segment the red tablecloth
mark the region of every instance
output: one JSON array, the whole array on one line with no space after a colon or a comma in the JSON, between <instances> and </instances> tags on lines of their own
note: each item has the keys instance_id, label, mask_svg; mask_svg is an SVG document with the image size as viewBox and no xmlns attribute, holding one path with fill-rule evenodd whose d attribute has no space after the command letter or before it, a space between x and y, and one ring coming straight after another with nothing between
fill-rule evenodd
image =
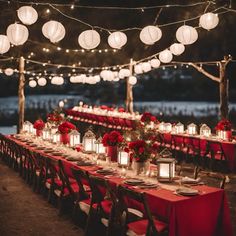
<instances>
[{"instance_id":1,"label":"red tablecloth","mask_svg":"<svg viewBox=\"0 0 236 236\"><path fill-rule=\"evenodd\" d=\"M201 194L196 196L188 197L176 195L170 190L162 189L138 190L136 191L145 191L147 194L150 207L153 214L169 222L169 236L233 236L232 228L228 204L224 190L205 186L195 186L194 188L200 190ZM68 175L73 177L70 168L73 166L86 170L93 174L96 174L96 167L92 166L86 167L78 167L75 162L68 161L58 156L52 156L45 153L49 157L57 159L62 159L65 166L65 169ZM8 137L17 143L33 151L42 153L44 152L19 141L12 137ZM111 184L115 186L122 183L123 179L116 177L111 177L109 180Z\"/></svg>"}]
</instances>

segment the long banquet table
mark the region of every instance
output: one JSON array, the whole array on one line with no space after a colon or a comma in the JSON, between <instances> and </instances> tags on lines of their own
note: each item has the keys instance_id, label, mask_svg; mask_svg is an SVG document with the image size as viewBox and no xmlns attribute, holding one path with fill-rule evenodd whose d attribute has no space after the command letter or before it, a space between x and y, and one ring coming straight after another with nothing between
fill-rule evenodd
<instances>
[{"instance_id":1,"label":"long banquet table","mask_svg":"<svg viewBox=\"0 0 236 236\"><path fill-rule=\"evenodd\" d=\"M200 195L188 197L174 194L175 192L161 185L156 189L141 189L135 188L136 191L145 191L147 195L149 205L153 214L165 220L169 223L169 236L231 236L233 235L227 198L224 190L203 185L191 187L200 190ZM96 172L98 166L79 166L74 162L69 161L61 156L56 156L46 153L42 150L37 150L37 147L33 147L15 138L15 137L11 135L6 137L18 144L34 152L37 152L50 158L59 159L63 161L66 171L69 176L73 177L70 168L73 166L87 171L92 174L98 175ZM124 184L122 178L118 176L112 176L107 178L114 187L120 184Z\"/></svg>"}]
</instances>

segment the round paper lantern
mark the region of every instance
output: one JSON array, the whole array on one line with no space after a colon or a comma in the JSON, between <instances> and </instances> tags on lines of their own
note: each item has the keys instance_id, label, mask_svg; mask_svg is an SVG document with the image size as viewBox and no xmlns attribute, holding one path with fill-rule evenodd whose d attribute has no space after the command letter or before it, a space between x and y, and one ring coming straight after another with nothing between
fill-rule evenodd
<instances>
[{"instance_id":1,"label":"round paper lantern","mask_svg":"<svg viewBox=\"0 0 236 236\"><path fill-rule=\"evenodd\" d=\"M8 68L4 70L4 73L8 76L9 76L13 75L14 71L12 68Z\"/></svg>"},{"instance_id":2,"label":"round paper lantern","mask_svg":"<svg viewBox=\"0 0 236 236\"><path fill-rule=\"evenodd\" d=\"M171 53L177 56L182 54L184 52L185 48L186 47L182 44L178 43L175 43L171 45L170 48Z\"/></svg>"},{"instance_id":3,"label":"round paper lantern","mask_svg":"<svg viewBox=\"0 0 236 236\"><path fill-rule=\"evenodd\" d=\"M145 73L151 71L151 66L149 62L145 62L141 64L142 68L142 69Z\"/></svg>"},{"instance_id":4,"label":"round paper lantern","mask_svg":"<svg viewBox=\"0 0 236 236\"><path fill-rule=\"evenodd\" d=\"M141 30L140 35L140 39L144 44L151 45L158 41L162 36L162 31L158 27L151 25L145 27Z\"/></svg>"},{"instance_id":5,"label":"round paper lantern","mask_svg":"<svg viewBox=\"0 0 236 236\"><path fill-rule=\"evenodd\" d=\"M27 41L29 34L27 27L23 25L16 23L9 25L7 29L7 36L9 40L12 44L16 46L24 44Z\"/></svg>"},{"instance_id":6,"label":"round paper lantern","mask_svg":"<svg viewBox=\"0 0 236 236\"><path fill-rule=\"evenodd\" d=\"M29 86L33 88L37 86L37 82L34 80L30 80L29 82Z\"/></svg>"},{"instance_id":7,"label":"round paper lantern","mask_svg":"<svg viewBox=\"0 0 236 236\"><path fill-rule=\"evenodd\" d=\"M99 75L95 75L94 78L96 82L96 83L100 82L101 79Z\"/></svg>"},{"instance_id":8,"label":"round paper lantern","mask_svg":"<svg viewBox=\"0 0 236 236\"><path fill-rule=\"evenodd\" d=\"M51 84L58 85L62 85L64 82L64 78L59 76L54 76L51 81Z\"/></svg>"},{"instance_id":9,"label":"round paper lantern","mask_svg":"<svg viewBox=\"0 0 236 236\"><path fill-rule=\"evenodd\" d=\"M125 33L121 32L117 31L119 32L113 32L113 33L109 35L108 39L108 43L112 48L119 49L124 46L127 42L127 37Z\"/></svg>"},{"instance_id":10,"label":"round paper lantern","mask_svg":"<svg viewBox=\"0 0 236 236\"><path fill-rule=\"evenodd\" d=\"M39 86L45 86L47 84L47 80L44 78L42 77L37 80L39 81L37 81Z\"/></svg>"},{"instance_id":11,"label":"round paper lantern","mask_svg":"<svg viewBox=\"0 0 236 236\"><path fill-rule=\"evenodd\" d=\"M137 74L142 74L143 72L142 65L140 64L138 64L134 66L134 72Z\"/></svg>"},{"instance_id":12,"label":"round paper lantern","mask_svg":"<svg viewBox=\"0 0 236 236\"><path fill-rule=\"evenodd\" d=\"M129 84L134 85L137 83L137 78L134 76L130 76L128 80Z\"/></svg>"},{"instance_id":13,"label":"round paper lantern","mask_svg":"<svg viewBox=\"0 0 236 236\"><path fill-rule=\"evenodd\" d=\"M129 77L130 75L130 70L128 69L121 69L119 72L119 78L122 79L126 77Z\"/></svg>"},{"instance_id":14,"label":"round paper lantern","mask_svg":"<svg viewBox=\"0 0 236 236\"><path fill-rule=\"evenodd\" d=\"M85 49L93 49L97 47L100 43L100 36L98 32L94 30L87 30L85 31L84 31L80 34L78 38L78 42L81 47Z\"/></svg>"},{"instance_id":15,"label":"round paper lantern","mask_svg":"<svg viewBox=\"0 0 236 236\"><path fill-rule=\"evenodd\" d=\"M198 35L197 31L194 27L186 25L184 25L179 28L178 29L176 33L176 37L179 42L185 45L189 45L192 44L198 39Z\"/></svg>"},{"instance_id":16,"label":"round paper lantern","mask_svg":"<svg viewBox=\"0 0 236 236\"><path fill-rule=\"evenodd\" d=\"M7 52L10 48L10 43L8 37L5 35L0 35L0 54L3 54Z\"/></svg>"},{"instance_id":17,"label":"round paper lantern","mask_svg":"<svg viewBox=\"0 0 236 236\"><path fill-rule=\"evenodd\" d=\"M172 53L167 49L165 50L161 52L160 52L159 56L159 60L164 63L168 63L172 61L173 57Z\"/></svg>"},{"instance_id":18,"label":"round paper lantern","mask_svg":"<svg viewBox=\"0 0 236 236\"><path fill-rule=\"evenodd\" d=\"M160 65L160 61L157 59L155 58L151 60L150 59L150 63L153 68L158 68Z\"/></svg>"},{"instance_id":19,"label":"round paper lantern","mask_svg":"<svg viewBox=\"0 0 236 236\"><path fill-rule=\"evenodd\" d=\"M105 81L112 81L114 79L114 75L112 71L108 70L103 70L100 74L100 75L103 79Z\"/></svg>"},{"instance_id":20,"label":"round paper lantern","mask_svg":"<svg viewBox=\"0 0 236 236\"><path fill-rule=\"evenodd\" d=\"M29 6L23 6L19 8L17 12L18 17L21 21L22 23L26 25L30 25L34 24L37 20L38 18L38 14L37 12L33 7Z\"/></svg>"},{"instance_id":21,"label":"round paper lantern","mask_svg":"<svg viewBox=\"0 0 236 236\"><path fill-rule=\"evenodd\" d=\"M60 22L51 20L52 21L49 21L43 25L42 30L43 35L47 38L53 43L59 42L61 40L65 37L65 34L66 32L64 27Z\"/></svg>"},{"instance_id":22,"label":"round paper lantern","mask_svg":"<svg viewBox=\"0 0 236 236\"><path fill-rule=\"evenodd\" d=\"M213 13L206 13L204 14L200 17L199 24L202 28L209 30L213 29L214 28L218 25L219 21L218 15Z\"/></svg>"}]
</instances>

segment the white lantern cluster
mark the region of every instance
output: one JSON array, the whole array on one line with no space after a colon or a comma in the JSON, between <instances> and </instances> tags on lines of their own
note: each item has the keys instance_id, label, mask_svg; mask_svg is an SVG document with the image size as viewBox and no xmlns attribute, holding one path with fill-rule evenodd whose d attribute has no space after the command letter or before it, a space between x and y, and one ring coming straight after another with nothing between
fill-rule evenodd
<instances>
[{"instance_id":1,"label":"white lantern cluster","mask_svg":"<svg viewBox=\"0 0 236 236\"><path fill-rule=\"evenodd\" d=\"M22 23L26 25L30 25L34 24L37 20L38 18L38 14L37 12L33 7L29 6L23 6L19 8L17 12L18 17L21 21Z\"/></svg>"},{"instance_id":2,"label":"white lantern cluster","mask_svg":"<svg viewBox=\"0 0 236 236\"><path fill-rule=\"evenodd\" d=\"M29 121L25 121L23 124L23 129L22 127L23 131L23 132L32 133L33 133L33 124L30 122Z\"/></svg>"},{"instance_id":3,"label":"white lantern cluster","mask_svg":"<svg viewBox=\"0 0 236 236\"><path fill-rule=\"evenodd\" d=\"M131 74L129 69L121 69L119 72L119 78L122 79L123 79L130 76Z\"/></svg>"},{"instance_id":4,"label":"white lantern cluster","mask_svg":"<svg viewBox=\"0 0 236 236\"><path fill-rule=\"evenodd\" d=\"M51 84L57 85L61 85L64 84L64 78L59 76L54 76L51 80Z\"/></svg>"},{"instance_id":5,"label":"white lantern cluster","mask_svg":"<svg viewBox=\"0 0 236 236\"><path fill-rule=\"evenodd\" d=\"M170 50L166 49L165 50L160 52L159 56L159 60L164 63L168 63L172 61L173 57L173 56Z\"/></svg>"},{"instance_id":6,"label":"white lantern cluster","mask_svg":"<svg viewBox=\"0 0 236 236\"><path fill-rule=\"evenodd\" d=\"M45 23L42 28L42 32L45 37L49 39L52 43L56 43L63 39L65 36L65 34L66 32L64 27L60 22L51 20Z\"/></svg>"},{"instance_id":7,"label":"white lantern cluster","mask_svg":"<svg viewBox=\"0 0 236 236\"><path fill-rule=\"evenodd\" d=\"M113 71L109 70L105 70L101 71L100 75L103 80L106 81L113 81L115 77L115 75Z\"/></svg>"},{"instance_id":8,"label":"white lantern cluster","mask_svg":"<svg viewBox=\"0 0 236 236\"><path fill-rule=\"evenodd\" d=\"M158 27L151 25L145 27L141 30L140 35L140 39L143 43L148 45L152 45L156 42L160 40L162 36L162 31Z\"/></svg>"},{"instance_id":9,"label":"white lantern cluster","mask_svg":"<svg viewBox=\"0 0 236 236\"><path fill-rule=\"evenodd\" d=\"M199 21L199 25L203 28L207 30L210 30L214 28L218 25L219 21L218 15L210 12L208 13L206 13L201 16Z\"/></svg>"},{"instance_id":10,"label":"white lantern cluster","mask_svg":"<svg viewBox=\"0 0 236 236\"><path fill-rule=\"evenodd\" d=\"M38 85L43 87L44 86L47 84L47 80L43 77L39 78L37 82L38 82Z\"/></svg>"},{"instance_id":11,"label":"white lantern cluster","mask_svg":"<svg viewBox=\"0 0 236 236\"><path fill-rule=\"evenodd\" d=\"M100 36L98 32L94 30L87 30L85 31L84 31L80 34L78 38L78 42L81 47L85 49L93 49L97 47L100 43Z\"/></svg>"},{"instance_id":12,"label":"white lantern cluster","mask_svg":"<svg viewBox=\"0 0 236 236\"><path fill-rule=\"evenodd\" d=\"M4 73L8 76L12 76L14 74L14 70L11 68L6 68L4 71Z\"/></svg>"},{"instance_id":13,"label":"white lantern cluster","mask_svg":"<svg viewBox=\"0 0 236 236\"><path fill-rule=\"evenodd\" d=\"M183 44L179 43L175 43L170 46L170 51L172 54L177 56L182 54L185 50L185 46Z\"/></svg>"},{"instance_id":14,"label":"white lantern cluster","mask_svg":"<svg viewBox=\"0 0 236 236\"><path fill-rule=\"evenodd\" d=\"M158 68L160 65L160 60L159 60L155 58L153 59L152 60L151 58L150 63L153 68Z\"/></svg>"},{"instance_id":15,"label":"white lantern cluster","mask_svg":"<svg viewBox=\"0 0 236 236\"><path fill-rule=\"evenodd\" d=\"M196 29L194 27L186 25L182 25L184 26L179 27L176 33L176 37L179 42L184 45L189 45L194 43L198 38L198 33Z\"/></svg>"},{"instance_id":16,"label":"white lantern cluster","mask_svg":"<svg viewBox=\"0 0 236 236\"><path fill-rule=\"evenodd\" d=\"M26 26L25 26L21 24L16 23L9 25L7 29L7 36L10 42L11 43L16 46L22 45L27 41L29 34L29 32Z\"/></svg>"},{"instance_id":17,"label":"white lantern cluster","mask_svg":"<svg viewBox=\"0 0 236 236\"><path fill-rule=\"evenodd\" d=\"M101 80L99 75L92 76L88 76L88 77L84 74L80 74L82 75L72 76L70 78L70 82L73 83L80 83L95 84L99 82L101 81L99 80Z\"/></svg>"},{"instance_id":18,"label":"white lantern cluster","mask_svg":"<svg viewBox=\"0 0 236 236\"><path fill-rule=\"evenodd\" d=\"M130 76L128 79L129 84L131 85L135 85L137 82L137 78L134 76Z\"/></svg>"},{"instance_id":19,"label":"white lantern cluster","mask_svg":"<svg viewBox=\"0 0 236 236\"><path fill-rule=\"evenodd\" d=\"M0 35L0 54L3 54L7 52L8 50L9 52L10 47L10 43L8 37L5 35Z\"/></svg>"},{"instance_id":20,"label":"white lantern cluster","mask_svg":"<svg viewBox=\"0 0 236 236\"><path fill-rule=\"evenodd\" d=\"M109 35L108 39L108 43L110 46L111 47L117 49L121 49L127 42L127 37L125 33L117 31L118 32L114 32Z\"/></svg>"},{"instance_id":21,"label":"white lantern cluster","mask_svg":"<svg viewBox=\"0 0 236 236\"><path fill-rule=\"evenodd\" d=\"M145 73L151 71L151 64L148 62L144 62L141 64L143 72Z\"/></svg>"},{"instance_id":22,"label":"white lantern cluster","mask_svg":"<svg viewBox=\"0 0 236 236\"><path fill-rule=\"evenodd\" d=\"M36 87L37 86L37 82L34 80L30 80L29 82L29 86L32 88Z\"/></svg>"}]
</instances>

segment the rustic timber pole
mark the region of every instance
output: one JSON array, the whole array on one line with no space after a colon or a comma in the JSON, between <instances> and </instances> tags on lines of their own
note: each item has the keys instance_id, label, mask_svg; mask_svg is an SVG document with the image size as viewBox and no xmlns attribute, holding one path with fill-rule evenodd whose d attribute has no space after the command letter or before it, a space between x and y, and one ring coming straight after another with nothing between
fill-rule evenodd
<instances>
[{"instance_id":1,"label":"rustic timber pole","mask_svg":"<svg viewBox=\"0 0 236 236\"><path fill-rule=\"evenodd\" d=\"M23 57L20 57L19 62L19 78L18 95L18 123L17 132L20 134L23 128L24 119L25 107L25 97L24 93L25 79L24 72L25 62Z\"/></svg>"},{"instance_id":2,"label":"rustic timber pole","mask_svg":"<svg viewBox=\"0 0 236 236\"><path fill-rule=\"evenodd\" d=\"M196 64L192 63L189 63L189 64L207 77L214 81L218 82L219 83L220 103L220 115L221 119L227 119L228 117L229 110L228 105L228 84L229 82L227 78L226 77L226 67L228 63L232 60L232 58L229 54L229 56L225 56L223 60L218 62L217 62L219 66L219 75L218 77L213 75L209 73L201 67Z\"/></svg>"},{"instance_id":3,"label":"rustic timber pole","mask_svg":"<svg viewBox=\"0 0 236 236\"><path fill-rule=\"evenodd\" d=\"M132 113L133 113L133 93L132 89L133 87L129 82L129 76L126 80L126 111ZM133 60L131 57L130 62L130 68L129 66L130 72L130 76L132 76L133 72Z\"/></svg>"}]
</instances>

